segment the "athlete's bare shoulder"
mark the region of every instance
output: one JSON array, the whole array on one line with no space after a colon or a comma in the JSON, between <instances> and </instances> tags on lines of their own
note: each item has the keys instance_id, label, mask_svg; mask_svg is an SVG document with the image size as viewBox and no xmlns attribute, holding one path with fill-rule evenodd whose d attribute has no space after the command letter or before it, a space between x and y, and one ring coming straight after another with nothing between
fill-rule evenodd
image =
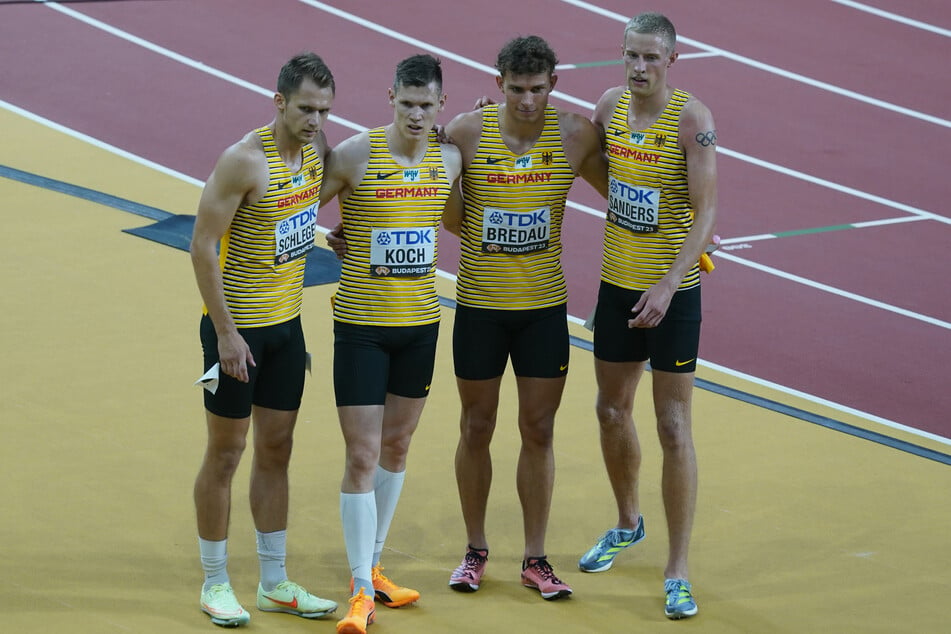
<instances>
[{"instance_id":1,"label":"athlete's bare shoulder","mask_svg":"<svg viewBox=\"0 0 951 634\"><path fill-rule=\"evenodd\" d=\"M609 121L618 102L626 89L624 85L608 88L602 95L597 102L592 120L597 125L606 128Z\"/></svg>"},{"instance_id":2,"label":"athlete's bare shoulder","mask_svg":"<svg viewBox=\"0 0 951 634\"><path fill-rule=\"evenodd\" d=\"M440 143L441 152L442 152L443 163L450 181L454 181L458 177L462 170L462 156L461 152L457 146L451 143Z\"/></svg>"},{"instance_id":3,"label":"athlete's bare shoulder","mask_svg":"<svg viewBox=\"0 0 951 634\"><path fill-rule=\"evenodd\" d=\"M462 154L464 164L468 165L476 153L481 138L482 122L482 108L471 111L463 112L452 119L446 127L445 132L451 143L457 146Z\"/></svg>"},{"instance_id":4,"label":"athlete's bare shoulder","mask_svg":"<svg viewBox=\"0 0 951 634\"><path fill-rule=\"evenodd\" d=\"M688 99L681 111L679 124L682 141L685 146L691 139L702 147L715 147L717 140L714 119L712 113L709 108L692 94Z\"/></svg>"},{"instance_id":5,"label":"athlete's bare shoulder","mask_svg":"<svg viewBox=\"0 0 951 634\"><path fill-rule=\"evenodd\" d=\"M245 195L245 202L257 200L268 188L268 165L262 142L256 131L252 131L223 151L218 160L209 181L214 181L216 187L220 187L233 191L242 191Z\"/></svg>"}]
</instances>

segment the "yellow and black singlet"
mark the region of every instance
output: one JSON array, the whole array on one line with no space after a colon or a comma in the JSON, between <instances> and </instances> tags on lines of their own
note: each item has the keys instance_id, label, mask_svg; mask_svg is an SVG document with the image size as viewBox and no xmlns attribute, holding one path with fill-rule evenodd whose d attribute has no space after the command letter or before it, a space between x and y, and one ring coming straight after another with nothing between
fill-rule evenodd
<instances>
[{"instance_id":1,"label":"yellow and black singlet","mask_svg":"<svg viewBox=\"0 0 951 634\"><path fill-rule=\"evenodd\" d=\"M299 315L302 303L305 256L314 246L319 195L323 174L323 165L312 145L303 146L301 169L293 174L281 159L269 126L255 130L263 145L269 172L268 190L259 201L239 208L221 242L219 260L222 273L225 299L238 328L261 327L283 323Z\"/></svg>"},{"instance_id":2,"label":"yellow and black singlet","mask_svg":"<svg viewBox=\"0 0 951 634\"><path fill-rule=\"evenodd\" d=\"M440 311L435 286L435 267L437 256L437 236L443 210L451 191L451 183L445 171L441 148L433 131L429 132L429 147L422 161L411 169L396 163L389 151L384 127L369 130L370 156L363 180L339 206L347 242L347 251L334 304L334 320L361 325L398 326L422 325L438 322Z\"/></svg>"},{"instance_id":3,"label":"yellow and black singlet","mask_svg":"<svg viewBox=\"0 0 951 634\"><path fill-rule=\"evenodd\" d=\"M680 113L691 95L676 89L658 120L646 130L631 130L628 124L628 112L631 93L626 89L618 102L606 131L606 149L609 161L609 196L601 279L616 286L633 290L646 290L661 279L676 258L693 223L693 212L688 191L686 158L679 140ZM678 291L699 285L699 269L696 263L682 281Z\"/></svg>"},{"instance_id":4,"label":"yellow and black singlet","mask_svg":"<svg viewBox=\"0 0 951 634\"><path fill-rule=\"evenodd\" d=\"M460 262L457 280L457 302L466 306L494 309L517 310L543 308L564 304L567 300L566 286L560 259L562 250L561 231L567 195L575 176L562 147L557 110L547 105L543 132L529 153L515 155L504 143L499 128L497 104L482 108L482 130L478 149L462 180L465 203L465 217L462 225Z\"/></svg>"}]
</instances>

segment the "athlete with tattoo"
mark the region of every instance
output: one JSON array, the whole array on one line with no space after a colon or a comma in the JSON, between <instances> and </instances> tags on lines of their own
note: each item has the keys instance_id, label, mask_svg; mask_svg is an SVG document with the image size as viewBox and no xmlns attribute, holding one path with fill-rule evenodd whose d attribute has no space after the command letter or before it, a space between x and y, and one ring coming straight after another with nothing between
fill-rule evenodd
<instances>
[{"instance_id":1,"label":"athlete with tattoo","mask_svg":"<svg viewBox=\"0 0 951 634\"><path fill-rule=\"evenodd\" d=\"M590 573L609 570L617 553L645 537L637 490L641 454L632 415L635 393L649 359L652 370L653 396L663 460L662 488L669 536L669 553L665 571L666 617L678 620L698 613L688 580L688 549L696 502L697 466L691 431L691 401L699 339L701 309L698 259L712 239L716 215L716 134L711 111L693 96L667 84L667 70L677 60L675 28L665 16L646 12L631 19L624 30L623 56L628 84L609 89L599 101L593 120L601 128L609 164L609 193L600 289L594 325L594 353L598 395L596 404L603 456L618 507L618 520L579 561L579 568Z\"/></svg>"}]
</instances>

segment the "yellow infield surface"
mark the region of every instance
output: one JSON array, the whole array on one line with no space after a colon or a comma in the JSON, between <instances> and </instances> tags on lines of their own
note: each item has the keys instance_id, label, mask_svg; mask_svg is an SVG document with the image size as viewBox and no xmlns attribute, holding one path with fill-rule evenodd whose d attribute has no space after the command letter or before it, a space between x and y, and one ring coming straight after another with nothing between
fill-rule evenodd
<instances>
[{"instance_id":1,"label":"yellow infield surface","mask_svg":"<svg viewBox=\"0 0 951 634\"><path fill-rule=\"evenodd\" d=\"M410 456L406 482L383 558L387 576L422 593L417 606L393 610L377 605L376 634L435 632L590 632L690 630L708 632L934 632L948 629L943 600L951 588L949 544L951 469L946 465L705 390L695 391L694 428L700 467L700 490L691 553L691 579L700 609L698 617L674 625L663 618L662 589L667 543L660 491L660 459L647 383L639 391L636 416L644 454L640 489L648 539L622 554L607 573L585 574L577 570L577 558L617 519L598 444L592 354L574 348L566 391L556 427L556 481L547 541L549 561L575 592L570 599L548 603L518 583L523 536L514 480L517 449L514 382L507 375L493 452L495 477L487 522L492 552L482 588L475 594L456 594L446 586L467 545L452 472L459 413L450 357L452 310L444 307L436 376ZM5 177L0 179L4 221L0 244L4 275L0 330L3 334L0 478L0 632L209 632L215 628L197 606L201 577L191 489L205 446L201 391L192 385L202 369L197 325L201 306L187 253L121 232L152 221L114 208ZM340 526L338 494L344 451L333 402L330 371L332 340L329 301L334 284L306 288L303 325L314 361L299 419L291 471L291 506L287 565L290 576L316 594L340 602L337 614L318 622L256 611L257 560L248 502L248 455L235 481L229 546L231 583L252 617L249 632L331 632L346 610L349 574ZM0 108L0 165L116 196L178 214L194 214L199 187ZM875 427L875 423L806 403L701 367L697 376L947 453L948 445ZM439 280L441 295L454 297L451 282ZM572 333L590 340L589 333L572 324Z\"/></svg>"}]
</instances>

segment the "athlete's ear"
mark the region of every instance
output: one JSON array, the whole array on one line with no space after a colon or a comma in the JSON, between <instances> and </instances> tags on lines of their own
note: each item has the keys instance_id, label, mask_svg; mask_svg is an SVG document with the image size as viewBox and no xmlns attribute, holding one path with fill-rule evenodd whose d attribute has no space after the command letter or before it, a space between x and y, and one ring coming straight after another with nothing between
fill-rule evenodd
<instances>
[{"instance_id":1,"label":"athlete's ear","mask_svg":"<svg viewBox=\"0 0 951 634\"><path fill-rule=\"evenodd\" d=\"M558 75L554 73L552 73L550 77L550 90L553 90L556 84L558 79Z\"/></svg>"},{"instance_id":2,"label":"athlete's ear","mask_svg":"<svg viewBox=\"0 0 951 634\"><path fill-rule=\"evenodd\" d=\"M388 97L388 101L391 106L395 106L395 98L396 96L394 91L392 87L389 87L387 90Z\"/></svg>"},{"instance_id":3,"label":"athlete's ear","mask_svg":"<svg viewBox=\"0 0 951 634\"><path fill-rule=\"evenodd\" d=\"M496 75L496 81L497 85L500 90L500 91L504 92L504 81L502 75L498 75L497 77Z\"/></svg>"},{"instance_id":4,"label":"athlete's ear","mask_svg":"<svg viewBox=\"0 0 951 634\"><path fill-rule=\"evenodd\" d=\"M670 55L667 65L668 68L677 60L679 56L679 52L675 51Z\"/></svg>"},{"instance_id":5,"label":"athlete's ear","mask_svg":"<svg viewBox=\"0 0 951 634\"><path fill-rule=\"evenodd\" d=\"M273 100L277 110L283 113L286 106L286 102L283 94L278 92L274 94Z\"/></svg>"},{"instance_id":6,"label":"athlete's ear","mask_svg":"<svg viewBox=\"0 0 951 634\"><path fill-rule=\"evenodd\" d=\"M439 102L439 111L443 110L447 100L447 94L443 93L440 95Z\"/></svg>"}]
</instances>

